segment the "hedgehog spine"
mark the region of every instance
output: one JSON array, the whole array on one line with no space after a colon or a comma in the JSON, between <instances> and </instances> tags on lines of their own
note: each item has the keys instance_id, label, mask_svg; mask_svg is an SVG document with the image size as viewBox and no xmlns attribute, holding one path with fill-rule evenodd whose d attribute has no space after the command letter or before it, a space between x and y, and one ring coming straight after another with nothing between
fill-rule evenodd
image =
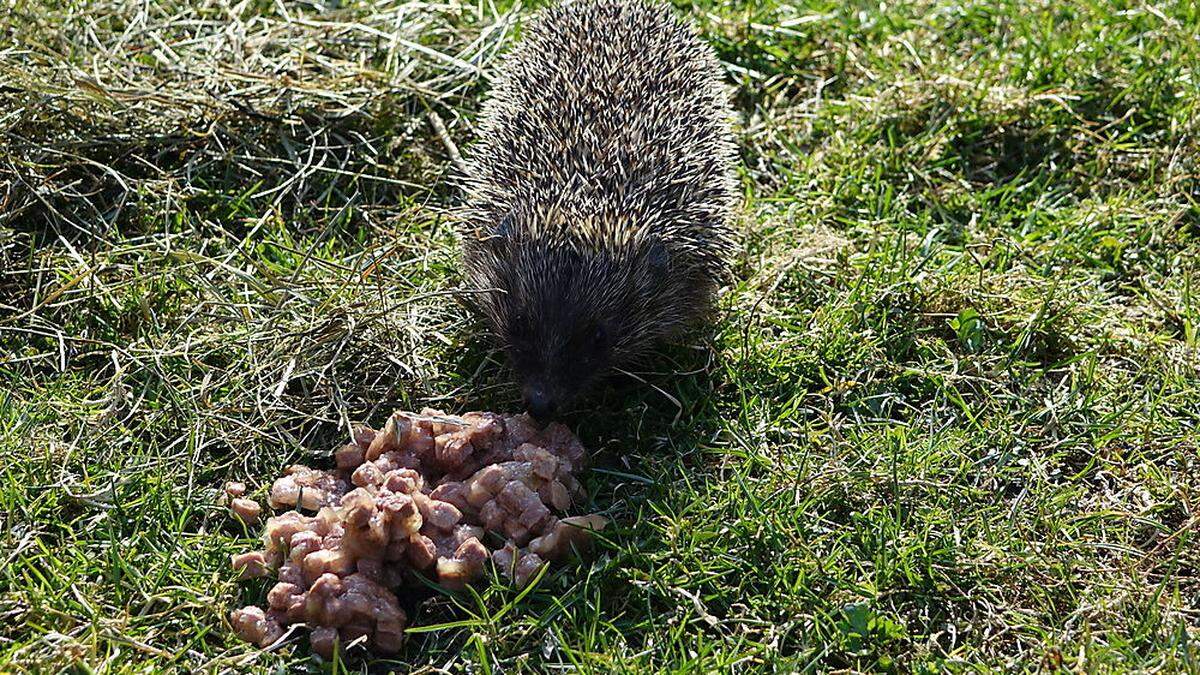
<instances>
[{"instance_id":1,"label":"hedgehog spine","mask_svg":"<svg viewBox=\"0 0 1200 675\"><path fill-rule=\"evenodd\" d=\"M474 303L510 355L528 404L566 402L610 366L634 359L708 313L734 244L728 224L735 204L731 115L716 54L666 6L634 0L582 0L553 7L540 15L505 61L482 113L478 140L467 159L466 202L460 221L466 277Z\"/></svg>"}]
</instances>

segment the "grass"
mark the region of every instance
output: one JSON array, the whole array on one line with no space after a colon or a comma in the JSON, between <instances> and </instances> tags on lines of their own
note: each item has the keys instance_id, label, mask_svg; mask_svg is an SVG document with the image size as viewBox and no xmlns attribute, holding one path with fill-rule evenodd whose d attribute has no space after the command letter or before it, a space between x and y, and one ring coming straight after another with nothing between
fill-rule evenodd
<instances>
[{"instance_id":1,"label":"grass","mask_svg":"<svg viewBox=\"0 0 1200 675\"><path fill-rule=\"evenodd\" d=\"M450 294L457 280L455 243L445 212L455 199L449 153L430 120L436 116L466 153L489 75L534 8L495 3L17 0L0 13L0 624L0 670L21 672L298 671L641 672L784 671L1200 671L1200 67L1200 6L1187 0L829 2L680 3L718 50L734 91L745 196L736 282L724 291L721 321L629 378L618 377L572 419L598 457L587 482L595 505L616 523L594 560L552 571L524 596L500 583L420 604L408 649L393 661L320 663L298 642L264 654L230 635L227 610L263 598L264 586L233 581L227 557L255 544L215 503L224 480L248 479L258 490L286 464L320 458L355 420L378 423L391 407L514 408L518 403L498 357Z\"/></svg>"}]
</instances>

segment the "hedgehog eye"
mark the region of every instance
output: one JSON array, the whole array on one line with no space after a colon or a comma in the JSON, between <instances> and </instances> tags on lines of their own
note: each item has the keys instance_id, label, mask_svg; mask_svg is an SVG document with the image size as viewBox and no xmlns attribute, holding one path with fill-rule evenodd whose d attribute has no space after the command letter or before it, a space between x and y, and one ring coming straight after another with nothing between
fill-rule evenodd
<instances>
[{"instance_id":1,"label":"hedgehog eye","mask_svg":"<svg viewBox=\"0 0 1200 675\"><path fill-rule=\"evenodd\" d=\"M648 261L652 270L657 274L661 276L667 272L670 261L670 256L665 246L662 242L655 242L650 248L648 252Z\"/></svg>"},{"instance_id":2,"label":"hedgehog eye","mask_svg":"<svg viewBox=\"0 0 1200 675\"><path fill-rule=\"evenodd\" d=\"M513 364L521 369L527 369L536 366L536 354L526 348L510 347L509 351L509 356Z\"/></svg>"},{"instance_id":3,"label":"hedgehog eye","mask_svg":"<svg viewBox=\"0 0 1200 675\"><path fill-rule=\"evenodd\" d=\"M609 347L609 338L607 327L598 323L583 328L577 331L572 338L568 348L568 353L571 359L587 366L594 367L601 361L606 358Z\"/></svg>"},{"instance_id":4,"label":"hedgehog eye","mask_svg":"<svg viewBox=\"0 0 1200 675\"><path fill-rule=\"evenodd\" d=\"M604 324L598 323L592 327L591 331L587 338L590 347L594 352L599 353L605 352L608 348L609 344L609 336L607 328Z\"/></svg>"}]
</instances>

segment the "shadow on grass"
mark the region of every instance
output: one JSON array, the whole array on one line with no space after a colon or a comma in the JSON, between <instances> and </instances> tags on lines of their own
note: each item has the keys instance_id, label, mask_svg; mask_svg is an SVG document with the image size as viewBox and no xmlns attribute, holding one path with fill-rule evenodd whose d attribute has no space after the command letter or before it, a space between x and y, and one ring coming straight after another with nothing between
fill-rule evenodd
<instances>
[{"instance_id":1,"label":"shadow on grass","mask_svg":"<svg viewBox=\"0 0 1200 675\"><path fill-rule=\"evenodd\" d=\"M38 245L56 241L59 234L74 240L110 235L128 237L164 231L191 232L214 223L223 236L247 237L265 214L275 213L288 220L297 234L307 235L319 230L350 237L348 244L361 240L362 212L409 201L447 203L454 189L444 178L446 159L437 135L428 125L410 122L424 113L425 103L410 95L379 96L366 111L334 114L303 106L276 114L261 113L231 99L192 115L185 109L155 116L139 109L99 115L92 108L56 98L36 107L26 99L33 93L0 95L0 103L38 111L2 131L9 161L0 162L0 185L7 185L0 223L31 234Z\"/></svg>"}]
</instances>

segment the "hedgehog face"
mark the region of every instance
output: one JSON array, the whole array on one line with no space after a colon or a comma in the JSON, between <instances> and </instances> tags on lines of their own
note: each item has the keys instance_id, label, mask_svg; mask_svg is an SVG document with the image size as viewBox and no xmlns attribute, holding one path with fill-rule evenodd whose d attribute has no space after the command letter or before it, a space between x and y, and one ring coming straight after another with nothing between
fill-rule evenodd
<instances>
[{"instance_id":1,"label":"hedgehog face","mask_svg":"<svg viewBox=\"0 0 1200 675\"><path fill-rule=\"evenodd\" d=\"M557 325L529 325L521 336L510 340L508 352L510 361L519 379L523 400L528 411L541 422L552 419L611 367L611 351L608 326L600 322L585 320L579 322L565 320Z\"/></svg>"},{"instance_id":2,"label":"hedgehog face","mask_svg":"<svg viewBox=\"0 0 1200 675\"><path fill-rule=\"evenodd\" d=\"M622 299L630 297L610 261L557 248L534 245L509 247L502 269L512 273L501 274L496 285L502 292L492 296L494 311L490 312L519 383L527 410L540 420L553 418L607 372L616 361L617 347L623 337L622 320L628 313Z\"/></svg>"},{"instance_id":3,"label":"hedgehog face","mask_svg":"<svg viewBox=\"0 0 1200 675\"><path fill-rule=\"evenodd\" d=\"M685 274L672 274L672 258L662 240L649 237L604 237L604 232L619 232L622 226L593 218L571 228L559 225L549 227L535 217L509 214L488 230L489 236L470 239L464 249L473 288L481 292L474 301L505 348L529 413L542 420L555 417L614 367L644 355L655 342L670 335L701 305L692 298L706 287Z\"/></svg>"},{"instance_id":4,"label":"hedgehog face","mask_svg":"<svg viewBox=\"0 0 1200 675\"><path fill-rule=\"evenodd\" d=\"M613 327L609 320L583 312L582 306L569 300L569 288L553 287L525 298L529 305L517 298L504 328L509 360L517 376L527 410L535 417L543 421L553 418L611 368L613 357Z\"/></svg>"}]
</instances>

